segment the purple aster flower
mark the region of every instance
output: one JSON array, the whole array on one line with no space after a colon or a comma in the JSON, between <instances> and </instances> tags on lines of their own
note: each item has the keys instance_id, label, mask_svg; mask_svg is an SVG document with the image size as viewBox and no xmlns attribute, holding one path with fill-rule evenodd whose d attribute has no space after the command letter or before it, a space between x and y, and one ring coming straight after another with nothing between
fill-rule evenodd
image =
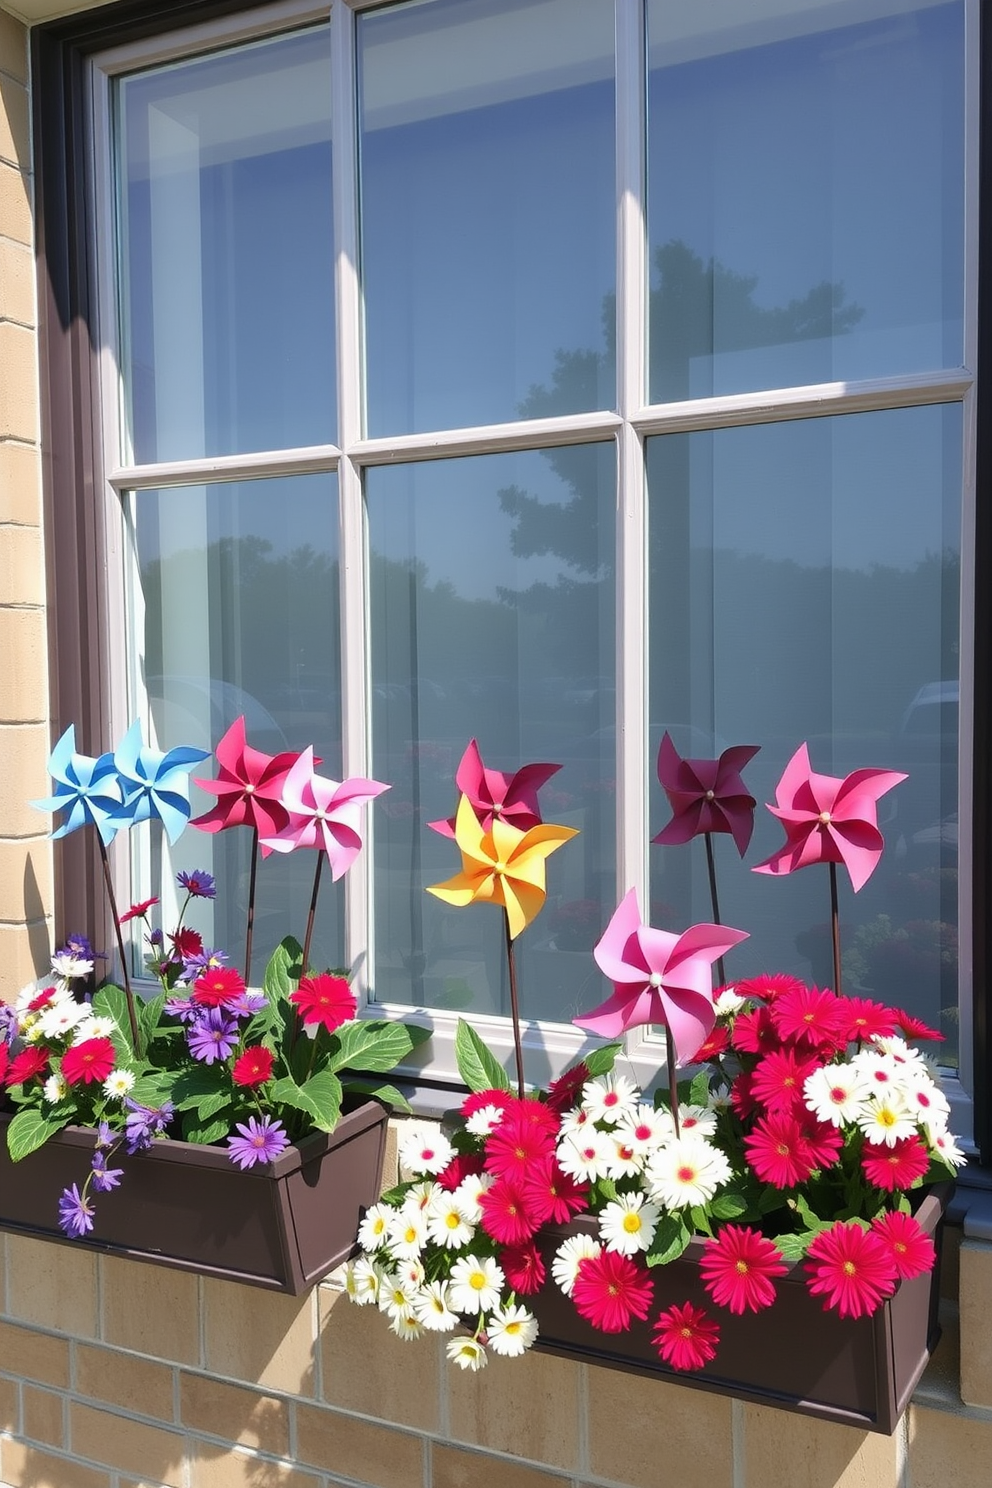
<instances>
[{"instance_id":1,"label":"purple aster flower","mask_svg":"<svg viewBox=\"0 0 992 1488\"><path fill-rule=\"evenodd\" d=\"M190 1051L196 1059L211 1065L216 1060L225 1060L235 1051L240 1035L237 1019L230 1017L224 1009L219 1007L202 1010L187 1031L187 1042Z\"/></svg>"},{"instance_id":2,"label":"purple aster flower","mask_svg":"<svg viewBox=\"0 0 992 1488\"><path fill-rule=\"evenodd\" d=\"M164 1005L164 1011L184 1022L190 1022L194 1020L200 1011L199 1007L188 998L177 997L168 998Z\"/></svg>"},{"instance_id":3,"label":"purple aster flower","mask_svg":"<svg viewBox=\"0 0 992 1488\"><path fill-rule=\"evenodd\" d=\"M227 952L212 948L202 950L191 955L183 957L183 981L193 981L208 971L222 968L228 960Z\"/></svg>"},{"instance_id":4,"label":"purple aster flower","mask_svg":"<svg viewBox=\"0 0 992 1488\"><path fill-rule=\"evenodd\" d=\"M164 935L162 929L153 929L147 936L148 943L153 946L160 946L164 944Z\"/></svg>"},{"instance_id":5,"label":"purple aster flower","mask_svg":"<svg viewBox=\"0 0 992 1488\"><path fill-rule=\"evenodd\" d=\"M257 991L247 990L236 999L226 1005L226 1012L238 1018L244 1018L253 1016L264 1007L268 1005L268 1000L264 993Z\"/></svg>"},{"instance_id":6,"label":"purple aster flower","mask_svg":"<svg viewBox=\"0 0 992 1488\"><path fill-rule=\"evenodd\" d=\"M165 1101L160 1108L147 1108L126 1097L125 1102L129 1114L125 1117L125 1137L128 1153L132 1155L148 1147L155 1136L163 1133L174 1114L174 1107L171 1101Z\"/></svg>"},{"instance_id":7,"label":"purple aster flower","mask_svg":"<svg viewBox=\"0 0 992 1488\"><path fill-rule=\"evenodd\" d=\"M177 874L177 882L187 893L191 897L215 898L216 893L214 877L205 871L196 869L188 872L182 871Z\"/></svg>"},{"instance_id":8,"label":"purple aster flower","mask_svg":"<svg viewBox=\"0 0 992 1488\"><path fill-rule=\"evenodd\" d=\"M98 1151L109 1148L114 1145L115 1137L109 1125L106 1121L100 1121L98 1125L96 1146Z\"/></svg>"},{"instance_id":9,"label":"purple aster flower","mask_svg":"<svg viewBox=\"0 0 992 1488\"><path fill-rule=\"evenodd\" d=\"M12 1043L18 1032L18 1017L15 1009L4 1003L0 1002L0 1040L9 1044Z\"/></svg>"},{"instance_id":10,"label":"purple aster flower","mask_svg":"<svg viewBox=\"0 0 992 1488\"><path fill-rule=\"evenodd\" d=\"M277 1158L289 1144L286 1134L280 1122L266 1115L259 1120L250 1116L246 1124L238 1123L236 1129L240 1136L231 1135L228 1139L228 1154L231 1161L245 1170L259 1162L269 1162Z\"/></svg>"},{"instance_id":11,"label":"purple aster flower","mask_svg":"<svg viewBox=\"0 0 992 1488\"><path fill-rule=\"evenodd\" d=\"M77 1239L93 1229L94 1215L95 1211L91 1202L80 1194L77 1184L73 1184L71 1188L65 1189L59 1201L59 1225L65 1234Z\"/></svg>"},{"instance_id":12,"label":"purple aster flower","mask_svg":"<svg viewBox=\"0 0 992 1488\"><path fill-rule=\"evenodd\" d=\"M104 1153L96 1152L92 1161L92 1184L94 1189L99 1192L107 1192L119 1186L123 1173L123 1169L107 1169L106 1160Z\"/></svg>"},{"instance_id":13,"label":"purple aster flower","mask_svg":"<svg viewBox=\"0 0 992 1488\"><path fill-rule=\"evenodd\" d=\"M96 951L88 937L79 933L68 936L64 946L58 949L55 955L71 957L81 960L95 961L97 959L106 959L106 953Z\"/></svg>"}]
</instances>

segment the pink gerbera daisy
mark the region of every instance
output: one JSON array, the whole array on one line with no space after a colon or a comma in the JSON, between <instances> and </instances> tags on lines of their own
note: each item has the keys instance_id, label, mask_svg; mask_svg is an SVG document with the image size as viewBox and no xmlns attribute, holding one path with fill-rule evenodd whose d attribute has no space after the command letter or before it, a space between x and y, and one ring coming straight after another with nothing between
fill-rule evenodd
<instances>
[{"instance_id":1,"label":"pink gerbera daisy","mask_svg":"<svg viewBox=\"0 0 992 1488\"><path fill-rule=\"evenodd\" d=\"M653 1282L650 1276L629 1258L617 1252L604 1250L599 1256L582 1258L571 1294L578 1312L602 1332L619 1333L627 1329L632 1317L646 1318L653 1296Z\"/></svg>"},{"instance_id":2,"label":"pink gerbera daisy","mask_svg":"<svg viewBox=\"0 0 992 1488\"><path fill-rule=\"evenodd\" d=\"M467 1176L481 1173L484 1169L484 1162L481 1154L456 1154L437 1177L437 1184L446 1191L454 1192Z\"/></svg>"},{"instance_id":3,"label":"pink gerbera daisy","mask_svg":"<svg viewBox=\"0 0 992 1488\"><path fill-rule=\"evenodd\" d=\"M784 1275L788 1269L780 1253L771 1240L746 1227L725 1225L716 1238L706 1241L700 1271L706 1288L716 1303L739 1315L747 1309L758 1311L771 1305L775 1299L774 1278Z\"/></svg>"},{"instance_id":4,"label":"pink gerbera daisy","mask_svg":"<svg viewBox=\"0 0 992 1488\"><path fill-rule=\"evenodd\" d=\"M837 1223L819 1234L810 1245L805 1269L809 1273L808 1288L812 1294L825 1296L824 1308L836 1308L841 1317L855 1318L872 1314L895 1289L898 1274L891 1250L877 1233L864 1230L855 1221Z\"/></svg>"},{"instance_id":5,"label":"pink gerbera daisy","mask_svg":"<svg viewBox=\"0 0 992 1488\"><path fill-rule=\"evenodd\" d=\"M843 1146L843 1134L833 1123L819 1120L810 1113L804 1112L800 1119L802 1134L812 1167L818 1169L829 1167L836 1162Z\"/></svg>"},{"instance_id":6,"label":"pink gerbera daisy","mask_svg":"<svg viewBox=\"0 0 992 1488\"><path fill-rule=\"evenodd\" d=\"M681 1306L673 1306L660 1314L653 1337L654 1342L662 1359L676 1369L689 1370L701 1368L715 1356L719 1335L719 1326L709 1319L704 1311L687 1302Z\"/></svg>"},{"instance_id":7,"label":"pink gerbera daisy","mask_svg":"<svg viewBox=\"0 0 992 1488\"><path fill-rule=\"evenodd\" d=\"M930 1160L928 1152L918 1136L914 1135L896 1141L891 1145L865 1145L862 1154L862 1167L870 1183L888 1192L906 1189L927 1171Z\"/></svg>"},{"instance_id":8,"label":"pink gerbera daisy","mask_svg":"<svg viewBox=\"0 0 992 1488\"><path fill-rule=\"evenodd\" d=\"M906 1039L916 1038L929 1040L944 1041L945 1035L941 1032L933 1029L919 1019L903 1010L895 1010L894 1014L895 1022Z\"/></svg>"},{"instance_id":9,"label":"pink gerbera daisy","mask_svg":"<svg viewBox=\"0 0 992 1488\"><path fill-rule=\"evenodd\" d=\"M536 1224L550 1222L567 1223L573 1215L588 1208L589 1185L563 1172L552 1156L534 1164L524 1178L523 1193L527 1209Z\"/></svg>"},{"instance_id":10,"label":"pink gerbera daisy","mask_svg":"<svg viewBox=\"0 0 992 1488\"><path fill-rule=\"evenodd\" d=\"M936 1260L936 1250L933 1242L914 1217L903 1212L891 1212L877 1216L872 1222L872 1229L888 1248L898 1276L903 1279L910 1279L932 1270Z\"/></svg>"},{"instance_id":11,"label":"pink gerbera daisy","mask_svg":"<svg viewBox=\"0 0 992 1488\"><path fill-rule=\"evenodd\" d=\"M518 1294L529 1295L539 1292L545 1281L545 1266L539 1251L531 1240L518 1245L501 1248L498 1259L509 1287Z\"/></svg>"},{"instance_id":12,"label":"pink gerbera daisy","mask_svg":"<svg viewBox=\"0 0 992 1488\"><path fill-rule=\"evenodd\" d=\"M800 1124L790 1115L769 1115L758 1120L752 1132L745 1140L745 1150L748 1161L759 1178L779 1188L791 1187L806 1180L816 1166L812 1158Z\"/></svg>"},{"instance_id":13,"label":"pink gerbera daisy","mask_svg":"<svg viewBox=\"0 0 992 1488\"><path fill-rule=\"evenodd\" d=\"M519 1118L515 1110L508 1110L501 1123L485 1141L485 1168L499 1177L516 1177L522 1181L534 1164L554 1154L554 1137L548 1131Z\"/></svg>"},{"instance_id":14,"label":"pink gerbera daisy","mask_svg":"<svg viewBox=\"0 0 992 1488\"><path fill-rule=\"evenodd\" d=\"M513 1104L515 1099L508 1090L493 1088L480 1091L472 1092L466 1098L461 1107L461 1114L467 1118L476 1112L490 1106L502 1110Z\"/></svg>"},{"instance_id":15,"label":"pink gerbera daisy","mask_svg":"<svg viewBox=\"0 0 992 1488\"><path fill-rule=\"evenodd\" d=\"M766 1053L751 1073L750 1095L771 1114L787 1114L802 1105L803 1085L806 1078L818 1066L815 1057L799 1054L792 1047Z\"/></svg>"},{"instance_id":16,"label":"pink gerbera daisy","mask_svg":"<svg viewBox=\"0 0 992 1488\"><path fill-rule=\"evenodd\" d=\"M736 983L733 988L740 997L757 997L770 1002L787 992L803 990L804 984L796 977L783 973L765 973Z\"/></svg>"},{"instance_id":17,"label":"pink gerbera daisy","mask_svg":"<svg viewBox=\"0 0 992 1488\"><path fill-rule=\"evenodd\" d=\"M781 1041L772 1020L768 1009L763 1006L752 1011L739 1014L734 1021L731 1041L734 1049L740 1052L762 1055L780 1047Z\"/></svg>"},{"instance_id":18,"label":"pink gerbera daisy","mask_svg":"<svg viewBox=\"0 0 992 1488\"><path fill-rule=\"evenodd\" d=\"M482 1212L481 1226L498 1243L511 1246L520 1244L532 1236L536 1226L526 1208L522 1185L511 1178L500 1178L487 1189L479 1193L479 1204Z\"/></svg>"},{"instance_id":19,"label":"pink gerbera daisy","mask_svg":"<svg viewBox=\"0 0 992 1488\"><path fill-rule=\"evenodd\" d=\"M802 986L797 990L786 992L775 1000L769 1011L776 1031L782 1040L802 1047L807 1050L838 1050L847 1044L847 1015L842 1001L830 990Z\"/></svg>"},{"instance_id":20,"label":"pink gerbera daisy","mask_svg":"<svg viewBox=\"0 0 992 1488\"><path fill-rule=\"evenodd\" d=\"M892 1009L868 999L850 998L845 1000L844 1007L848 1015L848 1040L864 1041L877 1036L888 1037L895 1033L898 1024L896 1012Z\"/></svg>"},{"instance_id":21,"label":"pink gerbera daisy","mask_svg":"<svg viewBox=\"0 0 992 1488\"><path fill-rule=\"evenodd\" d=\"M718 1057L726 1051L730 1044L730 1036L727 1027L723 1025L716 1025L702 1044L698 1047L693 1056L693 1063L701 1063Z\"/></svg>"}]
</instances>

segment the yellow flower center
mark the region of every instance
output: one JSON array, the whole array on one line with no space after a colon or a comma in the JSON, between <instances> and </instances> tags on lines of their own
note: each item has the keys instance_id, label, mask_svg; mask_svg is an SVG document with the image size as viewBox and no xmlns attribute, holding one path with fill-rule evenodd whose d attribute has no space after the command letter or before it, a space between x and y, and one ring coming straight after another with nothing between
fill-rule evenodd
<instances>
[{"instance_id":1,"label":"yellow flower center","mask_svg":"<svg viewBox=\"0 0 992 1488\"><path fill-rule=\"evenodd\" d=\"M638 1213L634 1212L628 1212L624 1217L622 1226L625 1232L631 1234L639 1233L641 1226L640 1217Z\"/></svg>"}]
</instances>

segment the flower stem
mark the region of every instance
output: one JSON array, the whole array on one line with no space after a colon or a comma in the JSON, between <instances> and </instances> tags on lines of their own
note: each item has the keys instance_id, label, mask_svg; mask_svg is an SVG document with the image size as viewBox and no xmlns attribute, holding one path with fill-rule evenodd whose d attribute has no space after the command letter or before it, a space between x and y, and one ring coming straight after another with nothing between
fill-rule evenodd
<instances>
[{"instance_id":1,"label":"flower stem","mask_svg":"<svg viewBox=\"0 0 992 1488\"><path fill-rule=\"evenodd\" d=\"M258 827L254 826L252 832L251 859L246 928L245 960L244 979L246 986L250 986L250 978L255 902L258 848Z\"/></svg>"},{"instance_id":2,"label":"flower stem","mask_svg":"<svg viewBox=\"0 0 992 1488\"><path fill-rule=\"evenodd\" d=\"M97 833L106 888L110 904L121 965L121 969L131 1034L135 1053L140 1057L143 1053L140 1043L140 1039L133 995L131 988L127 966L127 960L106 847L102 837Z\"/></svg>"},{"instance_id":3,"label":"flower stem","mask_svg":"<svg viewBox=\"0 0 992 1488\"><path fill-rule=\"evenodd\" d=\"M514 954L508 914L504 908L504 918L505 940L509 977L509 984L518 1095L521 1101L524 1097L524 1072L519 1005Z\"/></svg>"},{"instance_id":4,"label":"flower stem","mask_svg":"<svg viewBox=\"0 0 992 1488\"><path fill-rule=\"evenodd\" d=\"M710 892L714 923L721 924L715 868L715 859L711 832L704 832ZM721 955L716 962L719 985L724 985L726 980L723 957Z\"/></svg>"},{"instance_id":5,"label":"flower stem","mask_svg":"<svg viewBox=\"0 0 992 1488\"><path fill-rule=\"evenodd\" d=\"M837 996L842 996L841 975L841 962L838 895L837 878L837 865L833 861L828 864L830 872L831 916L834 985L834 990Z\"/></svg>"},{"instance_id":6,"label":"flower stem","mask_svg":"<svg viewBox=\"0 0 992 1488\"><path fill-rule=\"evenodd\" d=\"M309 955L313 932L321 872L324 854L322 850L318 849L317 861L308 916L302 957L301 976L308 976L309 964Z\"/></svg>"},{"instance_id":7,"label":"flower stem","mask_svg":"<svg viewBox=\"0 0 992 1488\"><path fill-rule=\"evenodd\" d=\"M680 1136L679 1103L677 1084L676 1055L673 1037L670 1028L666 1025L665 1031L666 1039L666 1061L669 1087L670 1107L674 1125L676 1139Z\"/></svg>"}]
</instances>

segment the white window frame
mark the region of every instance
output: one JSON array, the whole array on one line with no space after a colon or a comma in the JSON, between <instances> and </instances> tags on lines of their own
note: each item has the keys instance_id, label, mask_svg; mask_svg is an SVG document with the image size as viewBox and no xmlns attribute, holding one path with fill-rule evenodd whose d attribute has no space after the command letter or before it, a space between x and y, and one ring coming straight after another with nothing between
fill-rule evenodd
<instances>
[{"instance_id":1,"label":"white window frame","mask_svg":"<svg viewBox=\"0 0 992 1488\"><path fill-rule=\"evenodd\" d=\"M141 706L134 669L127 671L128 606L139 590L129 578L121 498L151 488L332 471L338 475L342 658L343 757L345 774L368 774L370 757L367 561L364 471L402 459L430 460L610 440L617 451L617 840L617 897L633 886L644 896L648 884L647 623L645 442L649 436L955 402L963 409L960 755L960 1076L947 1079L956 1129L969 1144L972 1130L971 823L975 461L975 368L977 360L979 0L966 0L965 364L907 376L813 385L655 405L648 402L647 365L648 250L645 205L646 170L644 0L616 0L617 410L370 439L363 428L364 379L357 181L356 14L396 0L341 0L333 5L281 0L271 5L99 53L91 59L88 83L94 160L92 213L97 232L97 297L101 344L98 449L103 449L104 470L97 473L112 576L112 719L116 737ZM122 386L116 351L120 329L112 155L111 84L122 74L329 19L331 30L339 444L139 465L123 445ZM357 991L368 994L361 971L372 939L372 842L347 880L345 928L348 963L358 967ZM419 1074L442 1085L457 1083L453 1046L456 1017L438 1010L385 1005L387 1015L421 1018L433 1027L434 1039L420 1053ZM579 1054L584 1041L577 1031L551 1023L528 1031L525 1045L553 1075ZM656 1079L664 1041L641 1030L628 1040L630 1071L641 1084ZM473 1016L473 1025L510 1068L512 1043L508 1019ZM131 867L126 846L116 856L121 892L127 894Z\"/></svg>"}]
</instances>

